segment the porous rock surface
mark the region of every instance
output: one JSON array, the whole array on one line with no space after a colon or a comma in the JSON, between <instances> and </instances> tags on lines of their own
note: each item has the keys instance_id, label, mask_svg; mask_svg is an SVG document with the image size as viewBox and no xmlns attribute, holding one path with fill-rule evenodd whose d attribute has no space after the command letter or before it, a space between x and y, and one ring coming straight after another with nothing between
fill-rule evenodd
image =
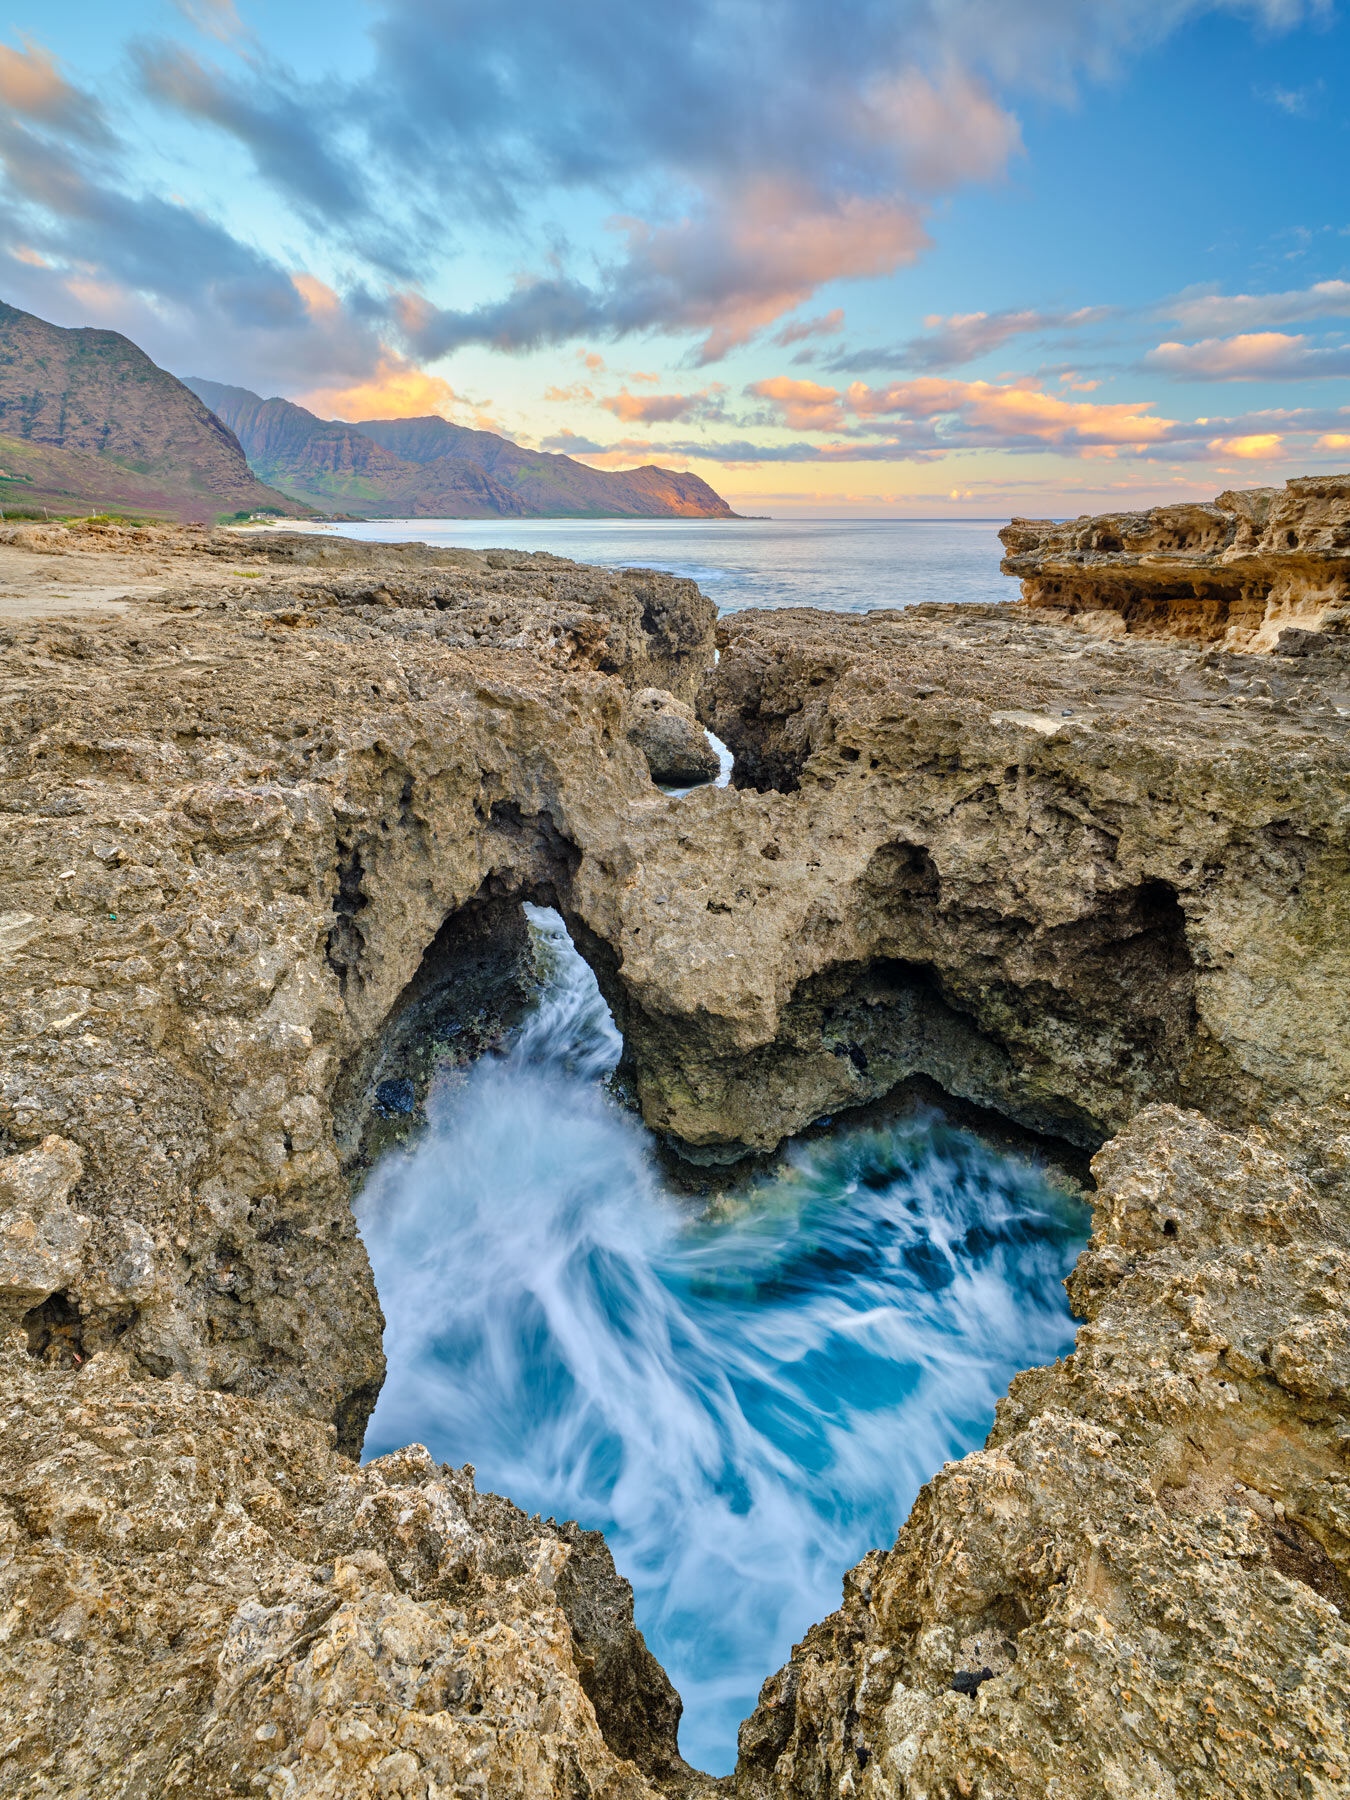
<instances>
[{"instance_id":1,"label":"porous rock surface","mask_svg":"<svg viewBox=\"0 0 1350 1800\"><path fill-rule=\"evenodd\" d=\"M1334 649L1350 655L1350 474L1290 479L1284 489L1229 490L1210 503L1179 503L1131 513L1079 517L1071 521L1015 519L999 533L1006 550L1003 572L1020 578L1027 607L1100 636L1135 634L1215 644L1224 649L1297 655Z\"/></svg>"},{"instance_id":2,"label":"porous rock surface","mask_svg":"<svg viewBox=\"0 0 1350 1800\"><path fill-rule=\"evenodd\" d=\"M846 1578L843 1609L810 1632L743 1728L736 1796L1331 1795L1347 1791L1347 1276L1350 699L1334 647L1285 659L1120 634L1105 642L1018 607L743 615L720 625L691 584L534 558L358 547L297 535L169 545L170 580L120 614L5 627L0 935L0 1325L9 1333L0 1378L0 1781L17 1794L630 1795L712 1792L676 1755L677 1700L634 1629L628 1592L595 1536L529 1519L414 1448L360 1468L351 1460L381 1376L379 1308L349 1205L372 1099L414 1006L484 994L521 897L558 904L624 1026L628 1079L648 1121L694 1157L726 1161L916 1075L1098 1152L1094 1239L1072 1280L1083 1327L1073 1357L1015 1381L988 1446L930 1481L899 1536ZM665 798L630 736L641 689L694 695L702 717L735 750L737 787Z\"/></svg>"},{"instance_id":3,"label":"porous rock surface","mask_svg":"<svg viewBox=\"0 0 1350 1800\"><path fill-rule=\"evenodd\" d=\"M719 773L719 758L690 708L659 688L645 688L633 696L636 719L629 732L630 739L642 751L654 781L670 785L694 785L711 780Z\"/></svg>"}]
</instances>

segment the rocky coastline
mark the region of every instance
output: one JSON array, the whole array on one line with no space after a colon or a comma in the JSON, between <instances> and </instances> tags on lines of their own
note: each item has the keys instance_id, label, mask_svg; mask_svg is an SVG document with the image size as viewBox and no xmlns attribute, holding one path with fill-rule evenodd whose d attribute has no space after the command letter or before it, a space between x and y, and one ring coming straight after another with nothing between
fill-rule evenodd
<instances>
[{"instance_id":1,"label":"rocky coastline","mask_svg":"<svg viewBox=\"0 0 1350 1800\"><path fill-rule=\"evenodd\" d=\"M1350 1790L1350 1220L1350 477L1112 519L1013 523L1003 537L1024 598L1007 606L716 615L692 582L535 555L356 544L302 535L15 527L0 535L0 577L41 586L43 560L60 561L65 608L5 606L0 794L0 1309L4 1314L0 1773L15 1795L645 1796L1330 1796ZM843 1603L766 1683L732 1776L715 1783L678 1757L679 1701L633 1625L631 1598L598 1535L527 1516L418 1449L355 1462L383 1372L380 1309L350 1206L389 1092L417 1106L416 1022L439 1008L478 1018L466 1055L509 1006L521 900L558 907L625 1036L624 1081L646 1121L690 1167L722 1167L917 1078L1095 1158L1094 1236L1070 1283L1081 1326L1072 1357L1016 1379L985 1449L934 1474L897 1537L845 1577ZM733 785L668 796L652 780L707 756L689 708L735 753Z\"/></svg>"}]
</instances>

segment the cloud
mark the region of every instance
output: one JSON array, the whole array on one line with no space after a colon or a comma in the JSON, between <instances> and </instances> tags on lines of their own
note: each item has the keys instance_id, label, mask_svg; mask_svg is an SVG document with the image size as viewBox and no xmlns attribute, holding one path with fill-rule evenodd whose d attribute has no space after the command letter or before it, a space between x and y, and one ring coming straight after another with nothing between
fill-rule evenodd
<instances>
[{"instance_id":1,"label":"cloud","mask_svg":"<svg viewBox=\"0 0 1350 1800\"><path fill-rule=\"evenodd\" d=\"M597 441L587 438L566 429L540 439L539 447L543 450L570 455L587 455L591 453L607 453L607 447Z\"/></svg>"},{"instance_id":2,"label":"cloud","mask_svg":"<svg viewBox=\"0 0 1350 1800\"><path fill-rule=\"evenodd\" d=\"M719 396L724 391L718 383L712 387L692 394L665 394L635 395L625 389L618 394L602 398L599 404L625 423L667 423L720 416L721 410Z\"/></svg>"},{"instance_id":3,"label":"cloud","mask_svg":"<svg viewBox=\"0 0 1350 1800\"><path fill-rule=\"evenodd\" d=\"M406 348L425 357L474 343L509 350L656 330L697 335L709 363L803 305L825 282L886 276L923 253L926 209L964 184L998 179L1022 147L1014 104L1028 91L1069 100L1084 77L1099 78L1188 19L1221 8L1287 27L1317 0L1014 0L835 0L687 0L676 32L664 14L603 0L562 8L553 0L519 0L508 10L481 0L383 0L371 10L369 67L343 85L331 77L307 82L250 47L232 76L168 45L145 46L140 63L149 89L190 117L226 132L248 148L262 177L290 202L341 228L379 268L402 260L421 326ZM444 259L447 218L466 219L543 243L512 290L444 303L431 284ZM585 262L552 245L540 219L576 192L612 204L618 249ZM398 193L406 227L381 233L366 186L374 169L383 195Z\"/></svg>"},{"instance_id":4,"label":"cloud","mask_svg":"<svg viewBox=\"0 0 1350 1800\"><path fill-rule=\"evenodd\" d=\"M201 122L213 124L249 149L259 174L281 192L328 221L348 220L370 203L353 171L334 156L313 112L256 66L247 68L245 78L231 80L178 45L153 47L142 44L132 50L141 81L150 96Z\"/></svg>"},{"instance_id":5,"label":"cloud","mask_svg":"<svg viewBox=\"0 0 1350 1800\"><path fill-rule=\"evenodd\" d=\"M1305 336L1268 331L1223 338L1208 338L1195 343L1164 342L1148 352L1143 360L1145 368L1159 370L1177 379L1221 381L1272 379L1284 380L1350 376L1350 345L1316 346Z\"/></svg>"},{"instance_id":6,"label":"cloud","mask_svg":"<svg viewBox=\"0 0 1350 1800\"><path fill-rule=\"evenodd\" d=\"M437 414L448 418L463 402L448 382L410 366L395 357L385 355L370 376L344 387L318 386L293 395L297 402L323 417L333 417L351 421L388 418L409 418Z\"/></svg>"},{"instance_id":7,"label":"cloud","mask_svg":"<svg viewBox=\"0 0 1350 1800\"><path fill-rule=\"evenodd\" d=\"M344 299L232 233L205 212L137 184L133 151L110 127L98 102L65 79L49 56L31 46L0 58L0 85L10 104L0 111L0 264L7 298L61 324L98 324L122 330L165 367L263 386L365 376L397 351L389 349L361 297Z\"/></svg>"},{"instance_id":8,"label":"cloud","mask_svg":"<svg viewBox=\"0 0 1350 1800\"><path fill-rule=\"evenodd\" d=\"M523 282L505 298L467 310L437 308L416 293L403 296L400 313L414 354L431 359L472 342L510 351L529 350L583 335L619 336L656 329L704 333L698 360L711 363L807 298L819 284L838 277L883 275L916 258L928 241L915 210L901 202L848 197L836 202L768 181L711 199L700 211L656 228L633 216L612 222L627 247L592 286L556 273Z\"/></svg>"},{"instance_id":9,"label":"cloud","mask_svg":"<svg viewBox=\"0 0 1350 1800\"><path fill-rule=\"evenodd\" d=\"M1276 433L1263 433L1227 438L1217 438L1209 441L1206 447L1214 455L1235 457L1242 460L1269 461L1279 456L1283 448L1283 436Z\"/></svg>"},{"instance_id":10,"label":"cloud","mask_svg":"<svg viewBox=\"0 0 1350 1800\"><path fill-rule=\"evenodd\" d=\"M308 260L290 248L269 253L200 206L170 198L145 177L132 134L33 44L0 54L0 153L6 172L0 230L44 263L2 263L63 316L93 292L109 296L106 320L141 332L152 353L200 368L207 359L256 384L283 379L308 391L342 392L472 344L511 352L657 332L687 336L704 364L775 328L786 346L827 337L840 310L786 325L827 283L887 276L923 255L931 212L963 184L1000 181L1022 151L1017 108L1030 93L1064 100L1190 19L1223 9L1281 28L1317 9L1310 0L891 0L686 0L676 31L663 11L612 1L371 0L365 51L346 74L301 75L244 28L230 0L177 0L204 33L194 46L162 36L135 44L131 57L142 95L247 152L262 188L249 212L288 247L309 232L345 274L337 307L316 313L296 284ZM1020 333L1077 327L1088 315L1026 312L941 316L901 350L915 373L957 366ZM496 288L474 273L445 285L454 232L508 246L520 278ZM611 219L605 240L569 246L555 222L568 214Z\"/></svg>"},{"instance_id":11,"label":"cloud","mask_svg":"<svg viewBox=\"0 0 1350 1800\"><path fill-rule=\"evenodd\" d=\"M1305 288L1264 295L1204 295L1182 294L1160 305L1157 316L1174 320L1185 330L1214 334L1295 323L1303 323L1330 317L1350 317L1350 281L1335 279L1313 284Z\"/></svg>"},{"instance_id":12,"label":"cloud","mask_svg":"<svg viewBox=\"0 0 1350 1800\"><path fill-rule=\"evenodd\" d=\"M1306 118L1311 116L1316 102L1324 91L1324 83L1320 80L1303 87L1294 89L1274 86L1268 89L1256 89L1257 98L1296 118Z\"/></svg>"},{"instance_id":13,"label":"cloud","mask_svg":"<svg viewBox=\"0 0 1350 1800\"><path fill-rule=\"evenodd\" d=\"M928 330L897 346L853 352L831 360L827 366L830 373L863 373L884 367L921 371L958 367L995 350L1017 336L1079 329L1112 317L1112 308L1097 305L1068 312L1047 312L1030 309L929 316L923 321Z\"/></svg>"},{"instance_id":14,"label":"cloud","mask_svg":"<svg viewBox=\"0 0 1350 1800\"><path fill-rule=\"evenodd\" d=\"M786 347L819 337L838 335L844 328L845 315L842 307L836 307L828 312L813 318L791 322L776 334L772 340L777 346Z\"/></svg>"},{"instance_id":15,"label":"cloud","mask_svg":"<svg viewBox=\"0 0 1350 1800\"><path fill-rule=\"evenodd\" d=\"M775 376L748 385L747 392L768 401L779 410L786 425L794 430L838 430L845 422L838 389L809 381Z\"/></svg>"}]
</instances>

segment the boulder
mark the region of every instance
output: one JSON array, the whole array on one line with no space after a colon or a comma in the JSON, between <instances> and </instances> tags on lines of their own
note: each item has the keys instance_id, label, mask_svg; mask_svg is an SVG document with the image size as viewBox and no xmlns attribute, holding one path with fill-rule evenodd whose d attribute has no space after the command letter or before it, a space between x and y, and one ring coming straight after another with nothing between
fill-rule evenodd
<instances>
[{"instance_id":1,"label":"boulder","mask_svg":"<svg viewBox=\"0 0 1350 1800\"><path fill-rule=\"evenodd\" d=\"M700 784L715 779L720 769L719 759L693 712L668 692L657 688L644 688L633 696L633 720L628 729L628 739L644 753L653 781L674 786Z\"/></svg>"}]
</instances>

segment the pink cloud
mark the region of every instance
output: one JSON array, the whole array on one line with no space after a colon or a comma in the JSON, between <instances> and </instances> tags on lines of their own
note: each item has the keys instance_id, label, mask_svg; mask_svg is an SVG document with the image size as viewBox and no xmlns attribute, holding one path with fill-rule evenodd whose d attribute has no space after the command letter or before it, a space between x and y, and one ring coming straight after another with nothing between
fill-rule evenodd
<instances>
[{"instance_id":1,"label":"pink cloud","mask_svg":"<svg viewBox=\"0 0 1350 1800\"><path fill-rule=\"evenodd\" d=\"M1350 346L1315 346L1305 335L1266 331L1236 335L1228 338L1210 337L1191 344L1169 341L1158 345L1145 356L1144 365L1181 379L1221 380L1292 379L1350 375Z\"/></svg>"},{"instance_id":2,"label":"pink cloud","mask_svg":"<svg viewBox=\"0 0 1350 1800\"><path fill-rule=\"evenodd\" d=\"M749 391L777 406L787 427L798 430L839 431L848 411L861 421L894 421L897 429L901 423L945 418L965 429L1008 438L1032 438L1052 446L1073 445L1077 448L1138 447L1163 441L1173 429L1173 421L1151 416L1152 402L1087 402L1049 393L1030 382L1005 384L924 376L875 388L856 381L845 391L779 376L752 384Z\"/></svg>"},{"instance_id":3,"label":"pink cloud","mask_svg":"<svg viewBox=\"0 0 1350 1800\"><path fill-rule=\"evenodd\" d=\"M789 323L775 335L773 342L783 348L814 338L835 335L843 330L845 317L844 310L841 306L815 318Z\"/></svg>"},{"instance_id":4,"label":"pink cloud","mask_svg":"<svg viewBox=\"0 0 1350 1800\"><path fill-rule=\"evenodd\" d=\"M776 405L782 413L785 425L797 430L838 430L845 424L839 390L807 380L798 380L787 377L773 377L750 384L747 391Z\"/></svg>"},{"instance_id":5,"label":"pink cloud","mask_svg":"<svg viewBox=\"0 0 1350 1800\"><path fill-rule=\"evenodd\" d=\"M623 389L619 394L603 398L599 403L625 423L665 423L707 416L716 406L716 395L725 390L716 385L693 394L657 394L640 396Z\"/></svg>"}]
</instances>

